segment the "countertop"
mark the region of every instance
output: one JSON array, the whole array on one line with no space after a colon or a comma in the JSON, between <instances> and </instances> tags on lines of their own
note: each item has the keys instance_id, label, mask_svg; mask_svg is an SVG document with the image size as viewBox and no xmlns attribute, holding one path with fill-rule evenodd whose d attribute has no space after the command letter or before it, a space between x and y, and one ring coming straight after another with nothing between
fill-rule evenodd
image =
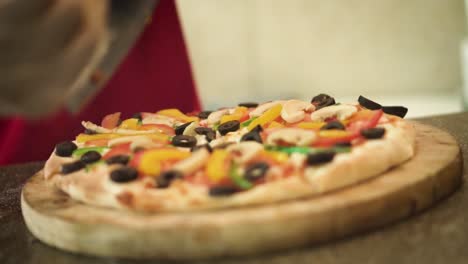
<instances>
[{"instance_id":1,"label":"countertop","mask_svg":"<svg viewBox=\"0 0 468 264\"><path fill-rule=\"evenodd\" d=\"M358 263L381 263L385 264L424 263L428 264L437 263L468 263L468 195L468 186L464 183L461 188L451 196L430 209L408 219L403 220L383 228L339 240L318 245L311 245L306 247L264 255L244 258L220 259L208 262L204 261L190 263L241 263L245 264L264 263L273 264L278 263L319 263L323 264ZM90 257L72 254L48 246L35 239L28 231L21 216L20 201L20 194L22 186L26 180L42 167L43 163L37 162L0 168L0 263L77 263L167 263L153 260L143 261L136 261ZM464 158L464 163L468 165L468 113L461 113L418 119L417 120L446 130L456 137L461 146ZM464 169L464 181L468 176L467 170Z\"/></svg>"}]
</instances>

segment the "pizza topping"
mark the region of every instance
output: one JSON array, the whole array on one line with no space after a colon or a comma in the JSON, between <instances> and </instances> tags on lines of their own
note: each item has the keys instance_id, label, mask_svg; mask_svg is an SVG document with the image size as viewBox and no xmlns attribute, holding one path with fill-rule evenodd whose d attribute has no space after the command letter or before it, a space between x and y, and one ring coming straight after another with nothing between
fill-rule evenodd
<instances>
[{"instance_id":1,"label":"pizza topping","mask_svg":"<svg viewBox=\"0 0 468 264\"><path fill-rule=\"evenodd\" d=\"M181 112L180 110L176 109L164 109L159 111L155 114L171 117L174 118L182 122L186 123L187 122L196 121L199 119L196 117L192 116L188 116Z\"/></svg>"},{"instance_id":2,"label":"pizza topping","mask_svg":"<svg viewBox=\"0 0 468 264\"><path fill-rule=\"evenodd\" d=\"M238 144L232 144L225 149L232 155L232 157L236 162L243 163L247 162L254 158L259 152L263 150L263 145L257 142L253 141L243 141L245 142L241 142Z\"/></svg>"},{"instance_id":3,"label":"pizza topping","mask_svg":"<svg viewBox=\"0 0 468 264\"><path fill-rule=\"evenodd\" d=\"M250 123L247 127L249 131L258 126L258 125L262 126L273 121L279 117L281 113L282 109L282 105L280 103L276 102L271 102L273 103L272 107L265 111L257 118ZM249 114L251 114L255 111L253 111Z\"/></svg>"},{"instance_id":4,"label":"pizza topping","mask_svg":"<svg viewBox=\"0 0 468 264\"><path fill-rule=\"evenodd\" d=\"M110 174L110 179L115 182L119 183L123 183L135 180L138 176L138 174L137 170L131 167L129 167L125 166L127 167L122 167L112 171Z\"/></svg>"},{"instance_id":5,"label":"pizza topping","mask_svg":"<svg viewBox=\"0 0 468 264\"><path fill-rule=\"evenodd\" d=\"M281 111L281 115L282 119L289 123L295 123L303 120L307 111L313 111L315 108L315 106L307 102L299 100L287 100L283 105L283 107Z\"/></svg>"},{"instance_id":6,"label":"pizza topping","mask_svg":"<svg viewBox=\"0 0 468 264\"><path fill-rule=\"evenodd\" d=\"M342 120L347 119L347 118L352 116L353 114L357 112L357 108L352 105L342 104L340 105L334 105L321 108L320 109L313 112L312 113L310 117L312 121L324 121L330 118L334 118L335 117L340 120Z\"/></svg>"},{"instance_id":7,"label":"pizza topping","mask_svg":"<svg viewBox=\"0 0 468 264\"><path fill-rule=\"evenodd\" d=\"M245 171L245 178L250 181L256 181L263 178L265 175L270 166L269 165L268 163L262 162L256 162L258 163L254 163L247 167Z\"/></svg>"},{"instance_id":8,"label":"pizza topping","mask_svg":"<svg viewBox=\"0 0 468 264\"><path fill-rule=\"evenodd\" d=\"M140 125L140 121L138 119L134 118L130 118L130 119L123 120L119 126L119 128L125 129L136 130L138 129Z\"/></svg>"},{"instance_id":9,"label":"pizza topping","mask_svg":"<svg viewBox=\"0 0 468 264\"><path fill-rule=\"evenodd\" d=\"M131 158L127 155L122 155L123 154L119 155L115 155L110 157L111 158L106 159L106 163L110 165L113 164L118 164L127 165L130 159Z\"/></svg>"},{"instance_id":10,"label":"pizza topping","mask_svg":"<svg viewBox=\"0 0 468 264\"><path fill-rule=\"evenodd\" d=\"M208 116L213 112L211 111L202 111L200 112L199 112L197 116L201 119L205 119L209 117Z\"/></svg>"},{"instance_id":11,"label":"pizza topping","mask_svg":"<svg viewBox=\"0 0 468 264\"><path fill-rule=\"evenodd\" d=\"M254 108L258 106L259 104L255 102L241 102L243 103L239 103L238 106L250 108Z\"/></svg>"},{"instance_id":12,"label":"pizza topping","mask_svg":"<svg viewBox=\"0 0 468 264\"><path fill-rule=\"evenodd\" d=\"M189 126L189 125L193 123L193 121L189 122L188 122L176 127L175 130L175 134L178 135L182 135L184 132L185 128Z\"/></svg>"},{"instance_id":13,"label":"pizza topping","mask_svg":"<svg viewBox=\"0 0 468 264\"><path fill-rule=\"evenodd\" d=\"M256 126L256 127L249 132L245 134L241 137L241 142L244 141L255 141L259 143L261 143L263 142L260 133L263 130L261 126L259 125Z\"/></svg>"},{"instance_id":14,"label":"pizza topping","mask_svg":"<svg viewBox=\"0 0 468 264\"><path fill-rule=\"evenodd\" d=\"M165 188L169 187L169 186L173 180L182 178L184 176L183 175L180 171L174 170L170 170L165 172L164 172L157 177L156 180L156 186L159 188Z\"/></svg>"},{"instance_id":15,"label":"pizza topping","mask_svg":"<svg viewBox=\"0 0 468 264\"><path fill-rule=\"evenodd\" d=\"M190 156L190 152L182 151L175 149L167 148L165 149L153 149L144 151L141 153L141 157L138 166L139 171L146 175L153 176L159 175L161 171L161 161L175 161L184 159Z\"/></svg>"},{"instance_id":16,"label":"pizza topping","mask_svg":"<svg viewBox=\"0 0 468 264\"><path fill-rule=\"evenodd\" d=\"M313 131L297 128L285 128L281 129L275 130L269 134L267 138L266 143L270 145L284 145L303 146L307 146L313 143L317 137Z\"/></svg>"},{"instance_id":17,"label":"pizza topping","mask_svg":"<svg viewBox=\"0 0 468 264\"><path fill-rule=\"evenodd\" d=\"M240 122L248 119L249 118L248 113L248 108L239 106L235 108L232 114L226 114L221 117L220 122L222 124L229 121L236 120Z\"/></svg>"},{"instance_id":18,"label":"pizza topping","mask_svg":"<svg viewBox=\"0 0 468 264\"><path fill-rule=\"evenodd\" d=\"M324 151L313 153L309 153L307 156L306 161L307 165L318 165L332 161L334 157L336 154L336 152L329 150L328 151Z\"/></svg>"},{"instance_id":19,"label":"pizza topping","mask_svg":"<svg viewBox=\"0 0 468 264\"><path fill-rule=\"evenodd\" d=\"M73 172L78 171L84 168L85 168L86 164L80 160L72 162L63 164L60 171L63 174L68 174Z\"/></svg>"},{"instance_id":20,"label":"pizza topping","mask_svg":"<svg viewBox=\"0 0 468 264\"><path fill-rule=\"evenodd\" d=\"M138 112L134 114L133 113L132 118L138 119L137 120L141 123L143 118L142 116L142 113L140 112Z\"/></svg>"},{"instance_id":21,"label":"pizza topping","mask_svg":"<svg viewBox=\"0 0 468 264\"><path fill-rule=\"evenodd\" d=\"M240 122L236 120L232 120L221 124L218 128L218 132L223 136L230 132L233 132L239 130L240 126Z\"/></svg>"},{"instance_id":22,"label":"pizza topping","mask_svg":"<svg viewBox=\"0 0 468 264\"><path fill-rule=\"evenodd\" d=\"M58 156L63 157L67 157L71 156L73 152L77 149L77 145L74 143L69 141L65 141L56 145L55 150L55 154Z\"/></svg>"},{"instance_id":23,"label":"pizza topping","mask_svg":"<svg viewBox=\"0 0 468 264\"><path fill-rule=\"evenodd\" d=\"M208 159L210 155L210 151L205 147L206 148L201 148L193 152L193 154L184 159L183 159L179 161L173 165L173 169L174 169L181 172L186 175L191 174L200 169L204 166Z\"/></svg>"},{"instance_id":24,"label":"pizza topping","mask_svg":"<svg viewBox=\"0 0 468 264\"><path fill-rule=\"evenodd\" d=\"M208 116L207 121L208 124L211 125L215 124L219 122L222 116L229 113L229 109L223 109L213 112Z\"/></svg>"},{"instance_id":25,"label":"pizza topping","mask_svg":"<svg viewBox=\"0 0 468 264\"><path fill-rule=\"evenodd\" d=\"M329 130L331 129L344 130L346 129L344 125L339 121L335 120L327 123L320 128L322 130Z\"/></svg>"},{"instance_id":26,"label":"pizza topping","mask_svg":"<svg viewBox=\"0 0 468 264\"><path fill-rule=\"evenodd\" d=\"M191 148L191 152L194 152L200 149L205 148L207 149L210 154L213 150L213 149L210 144L201 144L203 145L198 145L194 147Z\"/></svg>"},{"instance_id":27,"label":"pizza topping","mask_svg":"<svg viewBox=\"0 0 468 264\"><path fill-rule=\"evenodd\" d=\"M209 193L210 196L218 197L216 196L228 196L238 192L238 189L236 187L230 186L215 186L211 188L210 188L208 193Z\"/></svg>"},{"instance_id":28,"label":"pizza topping","mask_svg":"<svg viewBox=\"0 0 468 264\"><path fill-rule=\"evenodd\" d=\"M105 116L101 122L101 127L105 128L106 129L113 129L117 127L120 122L120 117L121 113L119 112L115 112L117 113L110 114Z\"/></svg>"},{"instance_id":29,"label":"pizza topping","mask_svg":"<svg viewBox=\"0 0 468 264\"><path fill-rule=\"evenodd\" d=\"M199 135L204 135L207 141L207 142L211 142L212 140L216 138L216 134L214 130L210 128L202 127L199 127L195 128L195 133Z\"/></svg>"},{"instance_id":30,"label":"pizza topping","mask_svg":"<svg viewBox=\"0 0 468 264\"><path fill-rule=\"evenodd\" d=\"M190 148L196 146L197 140L196 138L192 136L182 135L177 135L172 138L172 145L179 147L183 147Z\"/></svg>"},{"instance_id":31,"label":"pizza topping","mask_svg":"<svg viewBox=\"0 0 468 264\"><path fill-rule=\"evenodd\" d=\"M326 94L320 94L312 98L311 102L316 108L316 110L318 110L324 107L334 105L335 103L335 102L334 98Z\"/></svg>"},{"instance_id":32,"label":"pizza topping","mask_svg":"<svg viewBox=\"0 0 468 264\"><path fill-rule=\"evenodd\" d=\"M83 133L87 135L92 135L97 134L97 132L91 129L85 128L84 132Z\"/></svg>"},{"instance_id":33,"label":"pizza topping","mask_svg":"<svg viewBox=\"0 0 468 264\"><path fill-rule=\"evenodd\" d=\"M361 95L358 99L359 104L364 107L371 110L377 110L382 108L383 107L379 104Z\"/></svg>"},{"instance_id":34,"label":"pizza topping","mask_svg":"<svg viewBox=\"0 0 468 264\"><path fill-rule=\"evenodd\" d=\"M255 109L249 113L249 116L252 117L257 117L261 116L267 111L271 109L271 108L278 107L278 105L282 105L285 101L271 101L273 102L268 102L260 105ZM278 111L281 112L281 111L282 110Z\"/></svg>"},{"instance_id":35,"label":"pizza topping","mask_svg":"<svg viewBox=\"0 0 468 264\"><path fill-rule=\"evenodd\" d=\"M244 190L249 189L253 187L253 185L251 182L244 178L244 176L239 173L239 167L237 164L233 163L230 168L229 172L229 176L232 181L239 189Z\"/></svg>"},{"instance_id":36,"label":"pizza topping","mask_svg":"<svg viewBox=\"0 0 468 264\"><path fill-rule=\"evenodd\" d=\"M384 113L401 117L402 118L404 118L408 111L409 110L405 107L401 106L384 106L382 109Z\"/></svg>"},{"instance_id":37,"label":"pizza topping","mask_svg":"<svg viewBox=\"0 0 468 264\"><path fill-rule=\"evenodd\" d=\"M385 133L385 128L377 127L376 128L372 128L366 129L361 130L361 135L368 139L378 139L383 137Z\"/></svg>"},{"instance_id":38,"label":"pizza topping","mask_svg":"<svg viewBox=\"0 0 468 264\"><path fill-rule=\"evenodd\" d=\"M83 154L80 158L80 160L86 164L94 163L95 162L100 160L101 158L101 157L100 153L94 150L92 150Z\"/></svg>"},{"instance_id":39,"label":"pizza topping","mask_svg":"<svg viewBox=\"0 0 468 264\"><path fill-rule=\"evenodd\" d=\"M222 149L215 149L212 153L208 160L206 164L205 172L208 178L213 182L217 182L223 179L226 175L227 169L230 163L229 154L226 150Z\"/></svg>"}]
</instances>

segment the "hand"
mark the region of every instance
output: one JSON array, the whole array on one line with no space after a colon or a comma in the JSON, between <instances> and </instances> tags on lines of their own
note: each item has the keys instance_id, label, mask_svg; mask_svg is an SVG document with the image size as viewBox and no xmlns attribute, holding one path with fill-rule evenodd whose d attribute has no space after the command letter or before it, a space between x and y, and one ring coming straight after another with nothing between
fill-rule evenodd
<instances>
[{"instance_id":1,"label":"hand","mask_svg":"<svg viewBox=\"0 0 468 264\"><path fill-rule=\"evenodd\" d=\"M78 80L86 79L91 72L94 62L99 56L99 50L104 47L107 39L107 22L108 0L40 0L28 1L0 0L0 114L20 114L32 117L43 115L56 109L73 93L73 89L79 89Z\"/></svg>"}]
</instances>

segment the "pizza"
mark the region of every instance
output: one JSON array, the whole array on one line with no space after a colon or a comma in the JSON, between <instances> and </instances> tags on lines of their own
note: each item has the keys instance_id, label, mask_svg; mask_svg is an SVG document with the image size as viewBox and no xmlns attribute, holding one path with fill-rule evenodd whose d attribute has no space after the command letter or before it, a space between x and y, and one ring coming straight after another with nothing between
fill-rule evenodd
<instances>
[{"instance_id":1,"label":"pizza","mask_svg":"<svg viewBox=\"0 0 468 264\"><path fill-rule=\"evenodd\" d=\"M415 152L415 136L413 126L403 119L409 109L401 106L383 106L361 95L354 103L339 103L329 95L319 94L310 101L296 100L277 100L259 104L250 102L211 111L184 113L176 109L165 109L155 112L142 112L124 119L120 112L106 115L99 125L83 120L84 131L73 140L58 143L44 166L44 177L51 187L63 191L73 199L92 206L151 213L166 212L183 212L231 208L287 202L291 200L320 195L345 187L351 186L380 175L391 168L411 159Z\"/></svg>"}]
</instances>

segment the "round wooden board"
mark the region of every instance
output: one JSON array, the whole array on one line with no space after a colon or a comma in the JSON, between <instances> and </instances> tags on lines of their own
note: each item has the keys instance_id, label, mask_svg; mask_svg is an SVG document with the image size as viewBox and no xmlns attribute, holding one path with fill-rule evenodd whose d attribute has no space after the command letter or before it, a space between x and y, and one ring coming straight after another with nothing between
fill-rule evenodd
<instances>
[{"instance_id":1,"label":"round wooden board","mask_svg":"<svg viewBox=\"0 0 468 264\"><path fill-rule=\"evenodd\" d=\"M22 194L22 211L27 226L34 235L47 244L70 251L94 255L133 258L184 259L247 255L295 247L311 243L329 240L381 226L409 216L432 205L439 200L453 192L461 183L462 165L460 150L454 138L445 132L430 126L414 123L417 132L416 155L412 160L370 180L320 196L286 202L280 204L192 213L141 214L94 207L73 201L65 194L51 187L44 181L42 171L32 177L24 187Z\"/></svg>"}]
</instances>

